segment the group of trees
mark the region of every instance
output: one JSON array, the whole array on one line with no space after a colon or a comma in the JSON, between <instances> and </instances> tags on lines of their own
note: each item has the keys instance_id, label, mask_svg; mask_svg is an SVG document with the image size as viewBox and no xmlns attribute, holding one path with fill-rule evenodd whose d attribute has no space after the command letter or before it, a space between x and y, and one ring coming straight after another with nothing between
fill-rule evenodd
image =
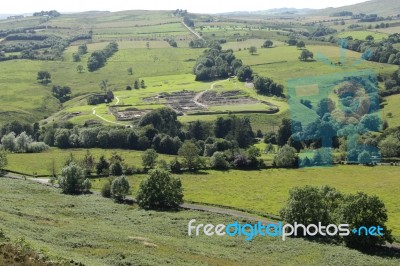
<instances>
[{"instance_id":1,"label":"group of trees","mask_svg":"<svg viewBox=\"0 0 400 266\"><path fill-rule=\"evenodd\" d=\"M185 15L184 18L184 20L183 20L185 24L189 27L194 27L194 21L187 15Z\"/></svg>"},{"instance_id":2,"label":"group of trees","mask_svg":"<svg viewBox=\"0 0 400 266\"><path fill-rule=\"evenodd\" d=\"M62 86L53 86L52 89L52 95L56 98L62 103L66 102L66 101L70 100L72 91L70 87L66 86L60 87Z\"/></svg>"},{"instance_id":3,"label":"group of trees","mask_svg":"<svg viewBox=\"0 0 400 266\"><path fill-rule=\"evenodd\" d=\"M389 78L385 80L385 90L381 90L379 93L379 95L383 97L395 94L399 94L400 92L400 68L394 72Z\"/></svg>"},{"instance_id":4,"label":"group of trees","mask_svg":"<svg viewBox=\"0 0 400 266\"><path fill-rule=\"evenodd\" d=\"M192 48L206 48L207 46L207 42L205 40L201 39L197 39L195 40L191 40L189 43L189 47Z\"/></svg>"},{"instance_id":5,"label":"group of trees","mask_svg":"<svg viewBox=\"0 0 400 266\"><path fill-rule=\"evenodd\" d=\"M61 15L58 11L54 10L49 10L51 11L45 11L37 12L33 13L33 16L44 17L42 16L57 17Z\"/></svg>"},{"instance_id":6,"label":"group of trees","mask_svg":"<svg viewBox=\"0 0 400 266\"><path fill-rule=\"evenodd\" d=\"M290 190L288 200L285 206L280 212L282 218L287 222L291 224L297 223L307 226L311 224L326 226L330 224L349 224L350 235L342 237L338 235L329 237L332 240L343 242L350 247L361 249L368 249L373 248L377 245L383 245L387 242L393 243L393 238L391 234L391 230L388 230L385 224L388 220L387 211L383 202L376 196L370 196L361 192L354 194L344 194L329 186L320 187L304 186L306 187L295 188ZM380 225L384 234L368 235L363 234L359 235L350 231L354 229L361 230L360 227L368 227ZM305 236L303 231L298 231L299 236Z\"/></svg>"},{"instance_id":7,"label":"group of trees","mask_svg":"<svg viewBox=\"0 0 400 266\"><path fill-rule=\"evenodd\" d=\"M368 40L349 40L346 42L340 42L339 45L344 48L358 52L363 53L362 57L367 60L376 62L400 65L400 51L392 46L394 44L400 42L400 34L391 34L388 38L378 42L373 41L371 38Z\"/></svg>"},{"instance_id":8,"label":"group of trees","mask_svg":"<svg viewBox=\"0 0 400 266\"><path fill-rule=\"evenodd\" d=\"M13 133L12 131L7 134L3 135L1 139L1 144L0 148L10 152L25 153L39 153L45 151L49 148L49 146L42 142L40 142L34 141L34 139L24 131L24 132L19 133L18 136L14 131Z\"/></svg>"},{"instance_id":9,"label":"group of trees","mask_svg":"<svg viewBox=\"0 0 400 266\"><path fill-rule=\"evenodd\" d=\"M222 50L221 46L216 42L209 45L210 48L204 51L203 55L200 56L196 61L196 63L193 69L197 81L203 81L221 78L227 78L230 74L235 73L242 65L241 60L237 60L234 55L232 49L226 50Z\"/></svg>"},{"instance_id":10,"label":"group of trees","mask_svg":"<svg viewBox=\"0 0 400 266\"><path fill-rule=\"evenodd\" d=\"M258 94L267 95L271 96L274 95L279 97L283 96L283 86L274 82L272 79L264 77L259 76L255 76L254 79L253 84L254 82L254 87Z\"/></svg>"},{"instance_id":11,"label":"group of trees","mask_svg":"<svg viewBox=\"0 0 400 266\"><path fill-rule=\"evenodd\" d=\"M168 38L164 40L168 42L170 46L175 48L178 47L177 43L174 39L170 38Z\"/></svg>"},{"instance_id":12,"label":"group of trees","mask_svg":"<svg viewBox=\"0 0 400 266\"><path fill-rule=\"evenodd\" d=\"M380 100L377 92L374 88L377 80L373 79L368 80L353 78L336 90L339 100L340 106L340 110L336 107L337 103L328 98L320 100L316 105L310 103L312 102L302 99L298 101L314 111L318 117L304 124L295 120L283 119L282 123L279 127L277 132L267 132L264 136L264 141L270 145L277 144L280 148L273 163L277 167L295 167L296 165L307 166L328 165L332 164L334 160L346 160L349 162L365 164L372 164L372 156L379 156L377 147L381 148L382 155L387 157L396 156L398 152L391 152L399 145L395 145L396 141L396 134L382 135L378 138L369 132L383 131L385 123L376 112L379 108ZM348 96L350 92L356 93L361 83L367 95L354 99ZM314 150L314 154L311 158L307 157L300 159L295 154L301 150ZM333 158L332 153L332 149L340 149L340 156ZM358 79L357 83L352 79Z\"/></svg>"},{"instance_id":13,"label":"group of trees","mask_svg":"<svg viewBox=\"0 0 400 266\"><path fill-rule=\"evenodd\" d=\"M111 57L114 53L118 51L118 44L115 42L111 42L102 50L98 51L94 51L91 55L88 60L87 67L90 72L92 72L104 66L107 61L107 59Z\"/></svg>"}]
</instances>

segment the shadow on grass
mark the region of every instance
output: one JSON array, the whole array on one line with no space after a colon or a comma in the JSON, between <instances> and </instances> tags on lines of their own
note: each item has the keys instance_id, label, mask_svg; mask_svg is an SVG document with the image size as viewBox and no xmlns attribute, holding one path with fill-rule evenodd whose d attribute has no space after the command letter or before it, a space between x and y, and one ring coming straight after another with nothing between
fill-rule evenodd
<instances>
[{"instance_id":1,"label":"shadow on grass","mask_svg":"<svg viewBox=\"0 0 400 266\"><path fill-rule=\"evenodd\" d=\"M347 246L343 244L342 243L339 239L334 238L320 237L316 236L314 237L298 237L310 242L319 243L317 244L335 245L339 246L342 245L350 249L358 251L366 255L374 256L378 256L384 258L389 258L400 259L400 244L393 244L395 245L388 244L384 246L376 246L369 248L360 248L351 246Z\"/></svg>"}]
</instances>

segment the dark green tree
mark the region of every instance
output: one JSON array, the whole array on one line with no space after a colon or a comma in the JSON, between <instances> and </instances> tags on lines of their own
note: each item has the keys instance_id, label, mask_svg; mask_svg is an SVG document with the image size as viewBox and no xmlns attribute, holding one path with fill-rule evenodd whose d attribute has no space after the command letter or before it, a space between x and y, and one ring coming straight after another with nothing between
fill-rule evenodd
<instances>
[{"instance_id":1,"label":"dark green tree","mask_svg":"<svg viewBox=\"0 0 400 266\"><path fill-rule=\"evenodd\" d=\"M251 48L250 46L248 50L250 54L255 55L253 54L257 53L257 48L255 46L251 46Z\"/></svg>"},{"instance_id":2,"label":"dark green tree","mask_svg":"<svg viewBox=\"0 0 400 266\"><path fill-rule=\"evenodd\" d=\"M264 48L269 48L273 46L273 42L270 40L266 40L262 46Z\"/></svg>"},{"instance_id":3,"label":"dark green tree","mask_svg":"<svg viewBox=\"0 0 400 266\"><path fill-rule=\"evenodd\" d=\"M177 209L179 205L183 203L183 192L182 185L180 180L172 177L167 171L159 169L155 169L150 171L149 177L141 183L137 195L137 200L140 207L144 209L160 210L164 210Z\"/></svg>"},{"instance_id":4,"label":"dark green tree","mask_svg":"<svg viewBox=\"0 0 400 266\"><path fill-rule=\"evenodd\" d=\"M96 172L98 175L103 174L108 174L108 172L110 165L108 161L106 159L104 155L101 155L98 162L97 161L96 168Z\"/></svg>"},{"instance_id":5,"label":"dark green tree","mask_svg":"<svg viewBox=\"0 0 400 266\"><path fill-rule=\"evenodd\" d=\"M313 60L314 54L310 51L306 49L304 49L304 51L303 49L300 55L299 58L301 61L306 61Z\"/></svg>"},{"instance_id":6,"label":"dark green tree","mask_svg":"<svg viewBox=\"0 0 400 266\"><path fill-rule=\"evenodd\" d=\"M356 194L346 196L343 202L338 209L337 219L342 223L346 223L350 225L350 229L355 229L362 232L360 235L352 233L349 236L343 237L343 240L348 246L361 249L367 249L372 248L377 245L384 245L386 241L392 244L393 238L390 231L385 225L388 219L387 210L384 203L376 196L369 196L361 191ZM369 235L365 235L365 232L359 227L364 227L368 228L372 226L379 226L382 228L383 235L379 235L377 231L375 236Z\"/></svg>"},{"instance_id":7,"label":"dark green tree","mask_svg":"<svg viewBox=\"0 0 400 266\"><path fill-rule=\"evenodd\" d=\"M47 71L39 71L37 74L37 79L39 83L46 85L50 83L51 83L51 74Z\"/></svg>"}]
</instances>

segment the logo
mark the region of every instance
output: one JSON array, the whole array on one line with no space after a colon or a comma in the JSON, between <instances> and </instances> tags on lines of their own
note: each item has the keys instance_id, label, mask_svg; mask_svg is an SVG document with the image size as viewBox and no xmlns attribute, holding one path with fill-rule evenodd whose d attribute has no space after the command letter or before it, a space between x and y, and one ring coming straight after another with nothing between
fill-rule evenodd
<instances>
[{"instance_id":1,"label":"logo","mask_svg":"<svg viewBox=\"0 0 400 266\"><path fill-rule=\"evenodd\" d=\"M267 237L280 237L284 241L291 236L316 236L316 235L325 237L334 236L349 236L351 233L358 236L383 236L383 228L379 226L372 226L368 227L364 226L350 230L349 224L338 224L340 225L330 224L325 226L320 223L306 225L295 222L294 224L283 224L283 222L271 223L266 224L260 221L254 224L247 223L243 224L236 221L227 225L223 224L214 225L212 224L196 224L196 219L191 219L188 224L188 236L197 236L201 235L210 236L224 236L226 235L231 237L240 236L244 237L246 241L252 241L256 236Z\"/></svg>"}]
</instances>

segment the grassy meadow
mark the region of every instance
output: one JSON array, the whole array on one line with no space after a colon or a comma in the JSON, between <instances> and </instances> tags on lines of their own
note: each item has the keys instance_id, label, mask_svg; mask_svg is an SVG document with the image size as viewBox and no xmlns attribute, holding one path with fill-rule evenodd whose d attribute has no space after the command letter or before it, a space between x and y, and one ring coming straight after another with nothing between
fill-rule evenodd
<instances>
[{"instance_id":1,"label":"grassy meadow","mask_svg":"<svg viewBox=\"0 0 400 266\"><path fill-rule=\"evenodd\" d=\"M182 179L186 201L191 201L243 209L262 214L279 215L279 211L284 205L287 199L289 190L294 187L309 185L319 186L328 185L336 188L344 193L353 193L361 191L371 195L377 195L383 200L388 211L388 227L392 229L395 236L400 240L400 204L396 197L400 192L398 176L399 171L398 167L390 166L371 167L345 166L340 165L332 167L310 168L288 170L286 169L271 169L255 171L241 171L237 170L225 171L210 171L193 174L186 173L178 176ZM134 191L137 189L144 175L129 176ZM100 189L105 180L97 180L94 184L94 189ZM263 159L271 161L268 155Z\"/></svg>"}]
</instances>

